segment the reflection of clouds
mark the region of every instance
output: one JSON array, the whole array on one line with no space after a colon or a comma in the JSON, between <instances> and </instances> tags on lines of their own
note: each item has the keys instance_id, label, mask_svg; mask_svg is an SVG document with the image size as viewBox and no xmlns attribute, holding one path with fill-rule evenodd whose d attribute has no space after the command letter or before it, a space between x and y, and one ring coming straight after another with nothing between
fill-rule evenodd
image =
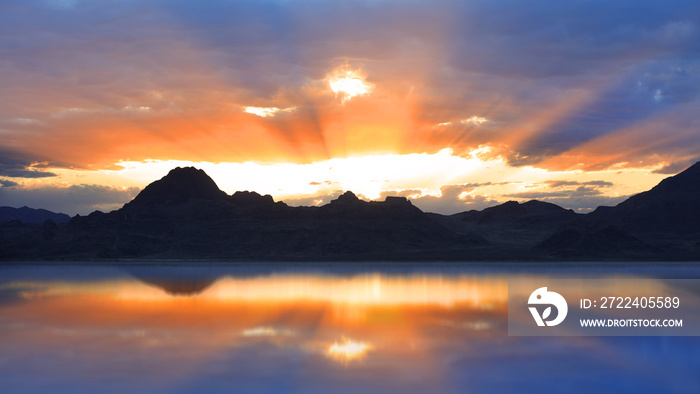
<instances>
[{"instance_id":1,"label":"reflection of clouds","mask_svg":"<svg viewBox=\"0 0 700 394\"><path fill-rule=\"evenodd\" d=\"M489 330L495 326L491 323L485 320L465 321L461 321L441 320L436 323L439 325L452 328L463 329L467 329L477 331Z\"/></svg>"},{"instance_id":2,"label":"reflection of clouds","mask_svg":"<svg viewBox=\"0 0 700 394\"><path fill-rule=\"evenodd\" d=\"M355 340L348 338L344 338L339 342L333 342L328 349L328 355L335 360L347 363L357 360L361 360L368 352L375 348L369 343Z\"/></svg>"},{"instance_id":3,"label":"reflection of clouds","mask_svg":"<svg viewBox=\"0 0 700 394\"><path fill-rule=\"evenodd\" d=\"M56 391L56 386L72 392L103 392L104 386L115 392L343 392L389 391L394 392L463 392L466 386L473 392L518 392L559 387L574 392L605 392L610 383L660 392L663 385L674 384L693 389L697 387L697 342L687 338L530 338L507 337L505 301L508 292L503 275L465 275L453 274L354 275L349 276L289 274L243 277L224 277L202 293L188 297L177 297L133 280L38 280L11 282L1 288L10 291L30 291L46 296L29 301L16 297L0 306L0 353L6 362L0 369L0 380L20 389L35 384L38 389L25 391ZM550 372L547 379L531 379L544 369ZM604 378L590 380L591 373Z\"/></svg>"},{"instance_id":4,"label":"reflection of clouds","mask_svg":"<svg viewBox=\"0 0 700 394\"><path fill-rule=\"evenodd\" d=\"M209 297L219 299L273 301L329 301L333 303L355 305L426 305L435 304L451 307L458 303L468 303L478 306L487 306L494 302L504 302L507 298L507 280L503 278L496 278L483 282L476 277L465 276L453 277L438 275L420 275L400 277L376 274L347 277L331 277L316 275L300 276L296 275L246 279L225 278L217 282L208 293Z\"/></svg>"},{"instance_id":5,"label":"reflection of clouds","mask_svg":"<svg viewBox=\"0 0 700 394\"><path fill-rule=\"evenodd\" d=\"M249 328L241 331L241 334L245 337L266 337L289 336L295 336L296 334L293 330L283 329L277 329L273 327L265 326L261 326L259 327Z\"/></svg>"}]
</instances>

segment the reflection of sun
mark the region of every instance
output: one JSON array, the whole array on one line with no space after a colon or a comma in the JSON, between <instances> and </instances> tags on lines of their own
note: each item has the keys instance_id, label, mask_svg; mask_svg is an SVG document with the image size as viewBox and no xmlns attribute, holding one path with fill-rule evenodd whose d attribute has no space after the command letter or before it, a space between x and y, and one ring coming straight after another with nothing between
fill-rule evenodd
<instances>
[{"instance_id":1,"label":"reflection of sun","mask_svg":"<svg viewBox=\"0 0 700 394\"><path fill-rule=\"evenodd\" d=\"M364 342L359 342L346 338L345 337L341 343L335 342L329 348L328 352L331 357L339 361L348 362L361 359L367 351L374 349L372 345Z\"/></svg>"},{"instance_id":2,"label":"reflection of sun","mask_svg":"<svg viewBox=\"0 0 700 394\"><path fill-rule=\"evenodd\" d=\"M347 70L335 72L335 75L330 78L330 86L332 91L337 94L344 95L343 102L355 96L369 93L371 86L365 82L360 75L353 71Z\"/></svg>"}]
</instances>

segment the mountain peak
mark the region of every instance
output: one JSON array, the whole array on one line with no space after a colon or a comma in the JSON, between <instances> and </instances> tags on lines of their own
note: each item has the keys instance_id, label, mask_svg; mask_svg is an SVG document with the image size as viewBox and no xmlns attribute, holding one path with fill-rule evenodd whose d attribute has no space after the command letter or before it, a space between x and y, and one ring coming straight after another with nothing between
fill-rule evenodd
<instances>
[{"instance_id":1,"label":"mountain peak","mask_svg":"<svg viewBox=\"0 0 700 394\"><path fill-rule=\"evenodd\" d=\"M648 199L651 202L657 203L662 200L668 201L672 200L677 203L681 201L695 204L700 196L700 162L698 162L676 175L666 178L650 190L636 195L618 205L619 206L630 205L630 200L637 205Z\"/></svg>"},{"instance_id":2,"label":"mountain peak","mask_svg":"<svg viewBox=\"0 0 700 394\"><path fill-rule=\"evenodd\" d=\"M228 197L226 193L220 190L216 184L203 170L192 167L178 167L173 169L163 178L150 184L140 192L134 200L126 205L131 206L150 206L168 202L181 203L186 202L191 199L214 200L222 200Z\"/></svg>"},{"instance_id":3,"label":"mountain peak","mask_svg":"<svg viewBox=\"0 0 700 394\"><path fill-rule=\"evenodd\" d=\"M700 221L700 208L697 203L700 198L700 162L695 164L678 174L667 178L651 189L633 196L613 207L600 207L590 214L590 220L604 221L618 225L625 229L638 232L671 231L678 233L684 233L697 232Z\"/></svg>"},{"instance_id":4,"label":"mountain peak","mask_svg":"<svg viewBox=\"0 0 700 394\"><path fill-rule=\"evenodd\" d=\"M245 191L236 191L230 198L230 200L242 205L256 205L261 206L272 205L275 203L273 197L270 195L261 195L257 192Z\"/></svg>"},{"instance_id":5,"label":"mountain peak","mask_svg":"<svg viewBox=\"0 0 700 394\"><path fill-rule=\"evenodd\" d=\"M361 201L352 191L346 191L345 193L341 195L336 199L331 201L331 204L335 204L346 205L355 204Z\"/></svg>"},{"instance_id":6,"label":"mountain peak","mask_svg":"<svg viewBox=\"0 0 700 394\"><path fill-rule=\"evenodd\" d=\"M673 189L684 188L688 188L695 192L698 192L700 183L700 163L699 161L685 170L674 176L664 179L661 183L651 190L668 188Z\"/></svg>"}]
</instances>

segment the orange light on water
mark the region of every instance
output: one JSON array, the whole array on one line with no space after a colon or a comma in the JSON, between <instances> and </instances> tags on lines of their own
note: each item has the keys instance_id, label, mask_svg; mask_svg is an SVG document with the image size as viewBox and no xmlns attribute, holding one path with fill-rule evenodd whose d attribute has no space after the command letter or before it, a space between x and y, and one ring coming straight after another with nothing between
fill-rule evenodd
<instances>
[{"instance_id":1,"label":"orange light on water","mask_svg":"<svg viewBox=\"0 0 700 394\"><path fill-rule=\"evenodd\" d=\"M339 343L335 342L329 347L328 354L334 359L347 363L354 360L360 360L366 353L374 348L371 344L352 340L353 339L345 338Z\"/></svg>"}]
</instances>

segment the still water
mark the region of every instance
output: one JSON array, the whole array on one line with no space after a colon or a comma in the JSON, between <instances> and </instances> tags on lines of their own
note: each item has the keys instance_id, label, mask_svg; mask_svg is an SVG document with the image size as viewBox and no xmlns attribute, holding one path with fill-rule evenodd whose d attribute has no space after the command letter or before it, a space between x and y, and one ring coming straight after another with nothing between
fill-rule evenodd
<instances>
[{"instance_id":1,"label":"still water","mask_svg":"<svg viewBox=\"0 0 700 394\"><path fill-rule=\"evenodd\" d=\"M599 392L700 393L700 337L508 337L508 278L700 278L700 265L634 264L525 265L521 264L258 264L236 265L169 265L165 266L43 265L0 266L0 391L7 393L192 393L213 392L242 393L348 393L401 392L432 393Z\"/></svg>"}]
</instances>

